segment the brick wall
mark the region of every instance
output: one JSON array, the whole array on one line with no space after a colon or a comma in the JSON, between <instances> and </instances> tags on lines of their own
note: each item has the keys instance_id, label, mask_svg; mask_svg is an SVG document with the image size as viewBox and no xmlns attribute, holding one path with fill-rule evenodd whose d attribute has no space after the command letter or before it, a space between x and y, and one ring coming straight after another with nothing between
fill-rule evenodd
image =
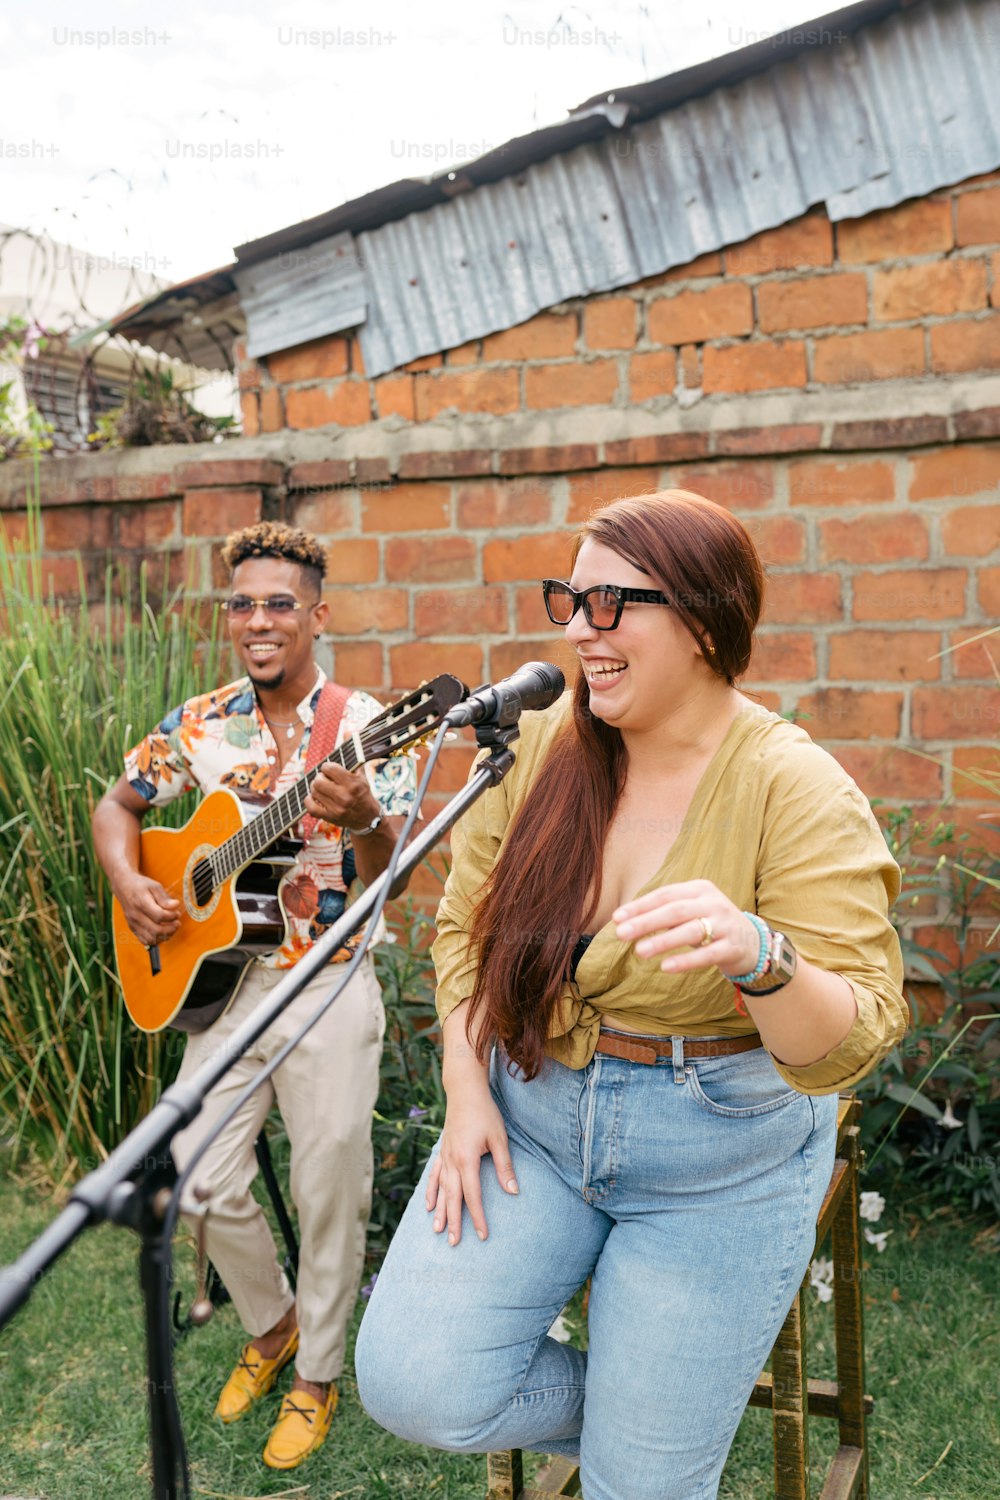
<instances>
[{"instance_id":1,"label":"brick wall","mask_svg":"<svg viewBox=\"0 0 1000 1500\"><path fill-rule=\"evenodd\" d=\"M213 542L258 516L282 516L317 532L330 544L331 627L324 660L342 681L384 692L449 669L473 685L535 657L565 660L541 605L538 577L567 572L569 533L598 503L667 486L686 486L727 504L751 529L769 569L768 602L748 686L779 711L798 715L873 797L913 804L929 817L947 800L960 827L993 838L981 818L991 805L963 771L1000 768L994 642L976 640L1000 614L1000 374L1000 173L865 219L832 226L821 212L622 291L565 305L522 324L369 381L354 338L327 338L240 367L246 436L226 445L90 456L45 465L42 549L56 592L77 593L76 549L83 549L88 588L97 595L107 553L162 556L168 576L208 595L223 589ZM0 472L0 506L13 533L25 526L15 464ZM441 793L464 776L465 748L446 754Z\"/></svg>"}]
</instances>

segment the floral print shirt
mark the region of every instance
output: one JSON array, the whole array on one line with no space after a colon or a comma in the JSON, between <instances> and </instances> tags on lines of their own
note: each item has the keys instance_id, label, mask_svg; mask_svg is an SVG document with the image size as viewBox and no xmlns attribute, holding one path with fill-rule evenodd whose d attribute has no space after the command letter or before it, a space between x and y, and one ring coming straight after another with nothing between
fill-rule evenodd
<instances>
[{"instance_id":1,"label":"floral print shirt","mask_svg":"<svg viewBox=\"0 0 1000 1500\"><path fill-rule=\"evenodd\" d=\"M196 788L207 794L220 788L274 800L305 773L313 717L326 676L319 667L316 684L296 709L306 728L299 746L280 771L277 748L248 677L186 701L166 715L152 731L125 755L125 774L131 786L153 806L161 806ZM280 890L287 921L286 939L277 950L256 960L267 968L290 969L343 912L353 874L353 851L341 828L316 820ZM384 816L406 816L416 794L415 756L405 753L385 761L365 764L365 773ZM337 738L337 746L382 712L382 705L369 695L356 689L347 700ZM330 960L338 963L351 956L362 934L358 932ZM244 806L248 818L262 810L266 803ZM302 840L301 823L288 831L288 836Z\"/></svg>"}]
</instances>

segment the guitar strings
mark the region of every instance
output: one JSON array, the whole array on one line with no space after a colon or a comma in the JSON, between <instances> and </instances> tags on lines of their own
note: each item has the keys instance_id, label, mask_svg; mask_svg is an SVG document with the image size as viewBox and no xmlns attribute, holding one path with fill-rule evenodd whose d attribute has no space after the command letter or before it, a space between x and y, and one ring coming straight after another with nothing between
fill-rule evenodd
<instances>
[{"instance_id":1,"label":"guitar strings","mask_svg":"<svg viewBox=\"0 0 1000 1500\"><path fill-rule=\"evenodd\" d=\"M393 726L396 717L404 721L409 715L411 724L419 710L428 701L426 694L414 704L405 699L393 705L366 726L359 739L365 755L353 764L346 764L347 753L354 750L358 736L354 735L355 744L348 742L334 750L325 760L299 778L256 818L225 840L204 858L213 876L208 898L226 881L239 873L284 832L302 817L305 811L303 793L308 791L322 764L337 757L345 770L353 771L368 760L368 752L384 731ZM249 834L263 819L270 818L285 804L283 814L300 795L303 804L275 829L258 849L239 844L243 835ZM239 847L240 862L223 871L219 858L230 846ZM186 871L176 880L163 887L169 896L183 897ZM411 745L433 729L433 722L423 728L421 734L406 742ZM385 758L390 758L403 748L397 745ZM403 703L407 703L406 714L400 716L398 712ZM228 854L224 863L229 864Z\"/></svg>"}]
</instances>

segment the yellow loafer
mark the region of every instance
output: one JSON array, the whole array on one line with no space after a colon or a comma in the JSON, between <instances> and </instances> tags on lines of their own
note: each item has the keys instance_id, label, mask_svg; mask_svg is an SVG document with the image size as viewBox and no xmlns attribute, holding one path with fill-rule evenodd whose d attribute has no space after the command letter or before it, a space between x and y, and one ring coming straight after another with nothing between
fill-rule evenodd
<instances>
[{"instance_id":1,"label":"yellow loafer","mask_svg":"<svg viewBox=\"0 0 1000 1500\"><path fill-rule=\"evenodd\" d=\"M279 1373L294 1356L298 1347L299 1333L297 1327L277 1356L271 1359L264 1358L252 1342L243 1348L239 1361L223 1388L215 1409L215 1416L227 1423L235 1421L244 1415L256 1401L270 1391Z\"/></svg>"},{"instance_id":2,"label":"yellow loafer","mask_svg":"<svg viewBox=\"0 0 1000 1500\"><path fill-rule=\"evenodd\" d=\"M336 1384L331 1384L325 1404L306 1391L295 1390L284 1396L278 1419L272 1431L263 1455L264 1463L273 1469L293 1469L322 1444L329 1430L337 1404L338 1394Z\"/></svg>"}]
</instances>

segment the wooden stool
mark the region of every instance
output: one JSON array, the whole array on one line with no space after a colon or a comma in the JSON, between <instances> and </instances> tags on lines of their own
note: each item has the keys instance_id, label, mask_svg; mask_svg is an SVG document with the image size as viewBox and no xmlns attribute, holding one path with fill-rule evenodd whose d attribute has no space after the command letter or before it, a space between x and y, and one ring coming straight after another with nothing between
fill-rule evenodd
<instances>
[{"instance_id":1,"label":"wooden stool","mask_svg":"<svg viewBox=\"0 0 1000 1500\"><path fill-rule=\"evenodd\" d=\"M816 1251L832 1232L832 1247L837 1381L807 1378L807 1302L810 1280L808 1272L771 1351L771 1371L760 1374L747 1405L772 1409L774 1441L775 1500L809 1500L808 1415L837 1419L840 1443L828 1471L818 1500L869 1500L869 1486L866 1418L875 1405L871 1396L864 1394L863 1309L861 1278L861 1239L858 1210L859 1130L860 1102L848 1093L839 1099L836 1157L831 1180L817 1220ZM553 1458L542 1488L524 1488L521 1450L488 1454L488 1500L543 1500L550 1495L579 1495L579 1469L574 1460Z\"/></svg>"}]
</instances>

